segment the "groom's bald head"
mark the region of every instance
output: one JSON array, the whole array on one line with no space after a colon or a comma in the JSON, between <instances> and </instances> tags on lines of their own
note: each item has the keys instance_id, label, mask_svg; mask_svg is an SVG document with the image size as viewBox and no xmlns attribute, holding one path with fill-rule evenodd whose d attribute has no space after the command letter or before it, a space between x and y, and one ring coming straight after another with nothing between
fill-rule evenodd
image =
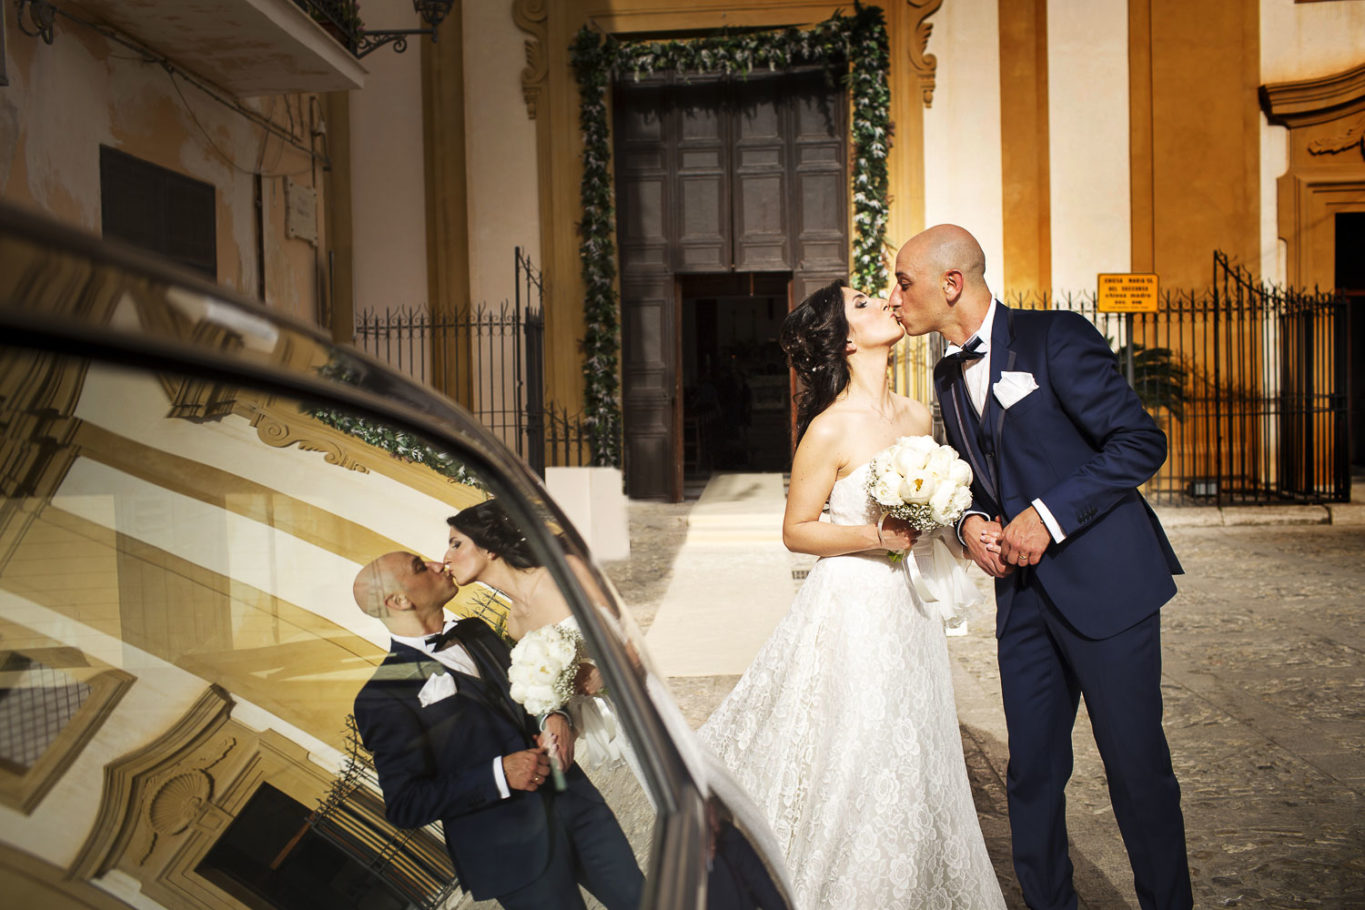
<instances>
[{"instance_id":1,"label":"groom's bald head","mask_svg":"<svg viewBox=\"0 0 1365 910\"><path fill-rule=\"evenodd\" d=\"M952 341L960 343L979 326L992 299L985 281L985 256L979 243L971 233L958 225L940 224L929 228L911 238L899 251L895 263L896 283L892 290L890 301L908 334L921 335L933 331L941 332Z\"/></svg>"},{"instance_id":2,"label":"groom's bald head","mask_svg":"<svg viewBox=\"0 0 1365 910\"><path fill-rule=\"evenodd\" d=\"M896 261L896 270L898 274L905 268L913 268L916 264L926 269L934 276L950 270L960 271L968 282L985 287L985 258L983 250L974 236L962 227L951 224L941 224L930 227L910 239L899 251Z\"/></svg>"}]
</instances>

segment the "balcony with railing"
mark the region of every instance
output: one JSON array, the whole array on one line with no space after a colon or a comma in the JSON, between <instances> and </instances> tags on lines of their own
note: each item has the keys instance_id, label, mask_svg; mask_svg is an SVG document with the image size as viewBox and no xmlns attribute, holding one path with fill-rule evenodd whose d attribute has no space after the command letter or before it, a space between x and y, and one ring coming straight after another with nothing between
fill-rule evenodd
<instances>
[{"instance_id":1,"label":"balcony with railing","mask_svg":"<svg viewBox=\"0 0 1365 910\"><path fill-rule=\"evenodd\" d=\"M81 0L79 8L72 6L70 15L88 16L127 35L154 52L190 70L239 97L296 92L344 91L363 87L366 72L357 59L361 28L355 0L141 0L132 4L124 0ZM51 4L66 13L66 3Z\"/></svg>"}]
</instances>

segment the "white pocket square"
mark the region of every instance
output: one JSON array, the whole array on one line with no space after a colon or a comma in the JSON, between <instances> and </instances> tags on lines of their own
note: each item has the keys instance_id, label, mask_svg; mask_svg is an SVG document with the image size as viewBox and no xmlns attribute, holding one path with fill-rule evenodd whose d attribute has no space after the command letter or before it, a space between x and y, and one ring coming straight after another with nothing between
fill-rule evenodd
<instances>
[{"instance_id":1,"label":"white pocket square","mask_svg":"<svg viewBox=\"0 0 1365 910\"><path fill-rule=\"evenodd\" d=\"M424 708L438 701L456 694L456 685L453 675L442 672L429 678L417 695L420 703Z\"/></svg>"},{"instance_id":2,"label":"white pocket square","mask_svg":"<svg viewBox=\"0 0 1365 910\"><path fill-rule=\"evenodd\" d=\"M1039 387L1032 374L1028 372L1016 372L1002 371L1000 380L995 383L993 387L994 394L1002 408L1008 409Z\"/></svg>"}]
</instances>

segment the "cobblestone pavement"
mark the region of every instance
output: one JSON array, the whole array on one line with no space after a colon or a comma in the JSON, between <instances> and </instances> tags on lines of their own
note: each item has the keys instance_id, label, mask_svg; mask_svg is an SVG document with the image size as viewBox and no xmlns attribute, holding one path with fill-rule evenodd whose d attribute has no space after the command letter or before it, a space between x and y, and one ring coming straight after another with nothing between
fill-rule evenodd
<instances>
[{"instance_id":1,"label":"cobblestone pavement","mask_svg":"<svg viewBox=\"0 0 1365 910\"><path fill-rule=\"evenodd\" d=\"M1175 528L1169 533L1188 574L1179 580L1180 594L1163 612L1165 721L1183 797L1196 907L1365 908L1365 555L1365 526ZM1010 907L1024 907L1009 862L1009 835L1003 782L1007 756L994 653L992 606L983 604L970 619L968 636L950 639L965 753L982 828ZM1104 774L1082 709L1075 731L1075 769L1068 792L1068 816L1078 891L1083 908L1137 908L1126 857L1109 805ZM646 630L668 585L673 558L684 541L689 504L630 503L632 558L605 568ZM737 677L673 678L669 683L694 726L700 724L734 684Z\"/></svg>"}]
</instances>

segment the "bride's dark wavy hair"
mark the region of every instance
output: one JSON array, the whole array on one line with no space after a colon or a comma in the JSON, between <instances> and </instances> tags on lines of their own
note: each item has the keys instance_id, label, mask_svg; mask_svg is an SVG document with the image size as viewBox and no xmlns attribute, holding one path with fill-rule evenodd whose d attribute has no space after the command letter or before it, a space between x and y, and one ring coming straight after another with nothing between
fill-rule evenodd
<instances>
[{"instance_id":1,"label":"bride's dark wavy hair","mask_svg":"<svg viewBox=\"0 0 1365 910\"><path fill-rule=\"evenodd\" d=\"M478 546L495 554L514 568L523 569L539 565L528 545L524 534L519 530L496 500L490 500L465 508L447 519L448 525L464 534Z\"/></svg>"},{"instance_id":2,"label":"bride's dark wavy hair","mask_svg":"<svg viewBox=\"0 0 1365 910\"><path fill-rule=\"evenodd\" d=\"M803 390L797 394L797 440L803 436L812 419L830 405L849 383L850 375L845 353L849 330L845 313L843 289L848 285L844 279L838 279L811 294L785 318L780 331L780 344L791 366L802 382Z\"/></svg>"}]
</instances>

